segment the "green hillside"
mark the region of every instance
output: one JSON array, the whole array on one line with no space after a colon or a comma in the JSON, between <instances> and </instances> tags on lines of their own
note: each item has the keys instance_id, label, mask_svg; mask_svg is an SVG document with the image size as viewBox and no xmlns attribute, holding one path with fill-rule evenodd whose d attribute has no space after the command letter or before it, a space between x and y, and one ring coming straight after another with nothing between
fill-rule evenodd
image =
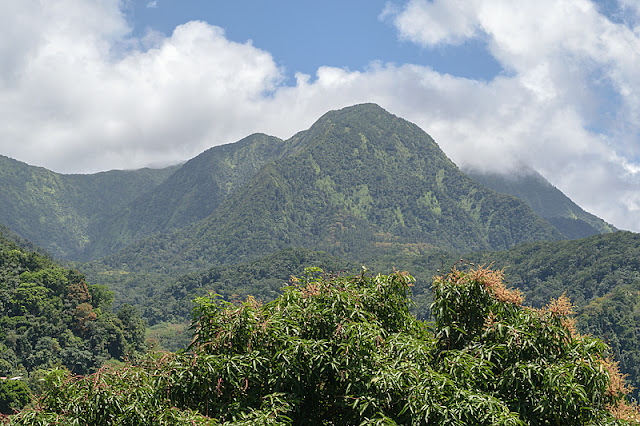
<instances>
[{"instance_id":1,"label":"green hillside","mask_svg":"<svg viewBox=\"0 0 640 426\"><path fill-rule=\"evenodd\" d=\"M62 175L0 156L0 221L20 236L43 247L58 258L89 261L115 252L152 234L159 237L140 244L113 258L111 264L156 265L161 261L173 265L189 264L183 271L205 267L213 263L228 263L246 260L292 246L320 249L339 256L355 257L391 251L423 252L435 247L449 250L504 249L524 241L574 238L614 229L603 221L587 213L538 177L510 181L498 176L472 176L499 191L517 196L558 229L549 226L520 202L492 193L464 176L424 131L370 103L327 113L310 128L285 141L259 133L237 142L212 148L182 165L160 170L111 171L92 175Z\"/></svg>"},{"instance_id":2,"label":"green hillside","mask_svg":"<svg viewBox=\"0 0 640 426\"><path fill-rule=\"evenodd\" d=\"M583 238L600 233L616 232L616 228L597 217L585 211L559 190L548 182L545 178L535 171L530 169L525 169L522 173L509 175L497 173L491 173L467 170L468 175L485 186L498 192L514 196L524 201L537 213L558 229L566 238L571 239Z\"/></svg>"},{"instance_id":3,"label":"green hillside","mask_svg":"<svg viewBox=\"0 0 640 426\"><path fill-rule=\"evenodd\" d=\"M460 172L426 133L416 126L385 111L376 105L366 104L327 113L309 129L286 141L287 156L266 165L243 186L234 192L207 218L178 232L157 236L133 245L106 260L112 266L127 264L130 269L174 268L197 269L208 265L240 262L289 247L309 248L352 259L365 257L377 250L427 250L435 247L458 250L504 249L525 241L562 239L560 233L537 215L522 201L487 189Z\"/></svg>"},{"instance_id":4,"label":"green hillside","mask_svg":"<svg viewBox=\"0 0 640 426\"><path fill-rule=\"evenodd\" d=\"M145 351L143 340L145 325L136 311L129 306L124 306L115 314L111 312L113 294L104 286L88 286L80 273L60 267L47 257L41 254L24 250L0 234L0 376L7 377L18 376L36 388L39 371L57 366L64 366L76 374L85 374L93 372L108 360L123 360ZM9 414L8 409L0 394L0 413Z\"/></svg>"},{"instance_id":5,"label":"green hillside","mask_svg":"<svg viewBox=\"0 0 640 426\"><path fill-rule=\"evenodd\" d=\"M129 171L113 171L84 175L64 175L0 156L0 202L4 206L0 213L0 221L18 235L41 246L58 258L77 260L94 259L113 252L147 235L183 227L210 215L226 197L250 178L265 164L283 155L284 142L276 138L256 133L236 143L214 147L182 165L159 169L144 169Z\"/></svg>"},{"instance_id":6,"label":"green hillside","mask_svg":"<svg viewBox=\"0 0 640 426\"><path fill-rule=\"evenodd\" d=\"M226 197L253 177L261 167L283 155L284 141L264 134L254 134L235 143L213 147L187 162L167 179L151 191L144 192L116 214L108 216L94 228L92 243L83 254L83 259L94 259L122 248L144 236L180 228L207 217L219 206Z\"/></svg>"},{"instance_id":7,"label":"green hillside","mask_svg":"<svg viewBox=\"0 0 640 426\"><path fill-rule=\"evenodd\" d=\"M597 235L583 239L545 243L539 242L521 245L508 251L478 255L471 258L477 262L491 261L498 267L505 267L511 284L521 289L528 297L529 302L537 306L541 305L543 301L552 297L559 297L564 291L577 306L583 306L591 300L613 291L616 287L634 283L640 279L640 234L620 231L615 233Z\"/></svg>"},{"instance_id":8,"label":"green hillside","mask_svg":"<svg viewBox=\"0 0 640 426\"><path fill-rule=\"evenodd\" d=\"M331 283L339 271L357 272L364 264L372 274L398 269L414 275L413 312L420 320L439 317L431 309L433 276L464 260L505 269L506 280L525 294L525 304L539 308L566 293L576 307L578 330L604 338L631 384L640 387L640 235L615 231L614 227L583 210L536 173L518 177L461 173L425 131L371 103L326 113L313 126L285 141L258 133L236 143L214 147L182 165L160 170L113 171L89 175L62 175L0 156L0 223L0 260L0 375L25 375L35 387L39 370L60 364L79 374L90 373L105 362L143 351L144 320L175 349L190 339L185 329L195 297L217 292L224 301L237 303L250 295L261 301L275 300L283 294L282 284L311 266L327 271L321 279ZM70 264L87 274L61 268L29 239L61 258L94 260ZM0 381L0 409L4 390ZM566 240L596 234L588 238Z\"/></svg>"},{"instance_id":9,"label":"green hillside","mask_svg":"<svg viewBox=\"0 0 640 426\"><path fill-rule=\"evenodd\" d=\"M90 244L93 227L105 217L124 207L140 194L153 188L169 176L175 169L169 168L161 170L145 169L133 171L112 171L89 175L65 175L52 172L43 168L30 166L26 164L0 155L0 221L15 233L47 250L53 255L60 258L74 258Z\"/></svg>"}]
</instances>

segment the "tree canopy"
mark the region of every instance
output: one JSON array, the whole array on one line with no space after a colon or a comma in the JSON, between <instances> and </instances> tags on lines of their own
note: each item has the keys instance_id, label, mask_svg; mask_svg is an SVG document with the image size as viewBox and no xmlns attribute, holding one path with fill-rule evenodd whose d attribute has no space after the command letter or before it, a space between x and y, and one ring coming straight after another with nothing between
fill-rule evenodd
<instances>
[{"instance_id":1,"label":"tree canopy","mask_svg":"<svg viewBox=\"0 0 640 426\"><path fill-rule=\"evenodd\" d=\"M87 286L83 275L76 271L63 268L42 254L27 251L8 240L0 232L0 377L20 377L32 386L39 376L39 372L55 366L64 366L76 374L87 374L96 371L106 360L123 360L127 357L145 351L144 340L145 324L136 310L129 306L122 306L117 314L111 311L112 292L102 285ZM0 413L13 413L14 408L21 408L26 401L22 385L0 381Z\"/></svg>"},{"instance_id":2,"label":"tree canopy","mask_svg":"<svg viewBox=\"0 0 640 426\"><path fill-rule=\"evenodd\" d=\"M316 267L300 278L293 278L281 297L263 304L250 297L241 304L228 303L213 295L197 299L193 324L196 335L188 352L152 357L139 364L104 368L91 376L75 377L60 369L51 371L46 378L46 393L33 407L10 419L11 424L185 424L415 424L545 425L550 424L623 424L625 420L638 419L637 412L626 400L627 388L603 341L576 333L571 317L571 306L564 296L539 309L522 306L520 292L505 287L500 272L482 268L464 270L456 269L433 280L435 323L420 322L410 313L408 296L413 279L401 271L386 275L331 276Z\"/></svg>"}]
</instances>

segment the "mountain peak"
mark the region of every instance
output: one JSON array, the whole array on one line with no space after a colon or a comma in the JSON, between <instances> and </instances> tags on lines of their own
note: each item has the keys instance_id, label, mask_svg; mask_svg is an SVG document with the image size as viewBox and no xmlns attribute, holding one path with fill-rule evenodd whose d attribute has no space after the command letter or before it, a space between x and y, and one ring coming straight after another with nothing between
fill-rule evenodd
<instances>
[{"instance_id":1,"label":"mountain peak","mask_svg":"<svg viewBox=\"0 0 640 426\"><path fill-rule=\"evenodd\" d=\"M287 141L287 154L295 156L309 149L315 150L318 157L331 152L335 155L351 157L355 162L376 153L406 158L418 155L433 155L444 158L448 163L453 164L440 149L434 140L425 132L416 125L391 113L374 103L365 103L327 112L316 121L308 130L300 132Z\"/></svg>"},{"instance_id":2,"label":"mountain peak","mask_svg":"<svg viewBox=\"0 0 640 426\"><path fill-rule=\"evenodd\" d=\"M342 122L356 119L360 120L364 119L368 121L374 121L385 115L389 117L400 118L385 110L385 109L374 103L364 103L350 106L335 110L329 111L319 118L316 123L335 122Z\"/></svg>"},{"instance_id":3,"label":"mountain peak","mask_svg":"<svg viewBox=\"0 0 640 426\"><path fill-rule=\"evenodd\" d=\"M416 125L389 113L376 104L362 104L326 113L309 128L286 141L284 154L263 167L239 189L228 196L210 216L168 238L175 243L171 253L156 264L181 263L188 259L204 264L237 262L288 247L299 247L324 251L351 259L364 258L378 252L422 252L436 247L458 250L487 249L504 249L525 241L560 239L560 233L536 214L522 201L490 191L463 174L438 146L430 136ZM131 251L118 253L113 259L117 263L125 259L130 264L158 259L154 249L159 244L150 239Z\"/></svg>"},{"instance_id":4,"label":"mountain peak","mask_svg":"<svg viewBox=\"0 0 640 426\"><path fill-rule=\"evenodd\" d=\"M324 115L335 114L347 114L352 112L365 113L363 112L378 113L382 113L391 114L379 105L375 103L363 103L361 104L357 104L334 110L328 112Z\"/></svg>"}]
</instances>

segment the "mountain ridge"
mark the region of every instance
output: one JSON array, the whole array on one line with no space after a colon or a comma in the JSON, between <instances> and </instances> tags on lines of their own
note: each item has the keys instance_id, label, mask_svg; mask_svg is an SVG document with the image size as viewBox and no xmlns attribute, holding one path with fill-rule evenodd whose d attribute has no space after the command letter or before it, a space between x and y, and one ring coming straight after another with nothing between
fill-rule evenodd
<instances>
[{"instance_id":1,"label":"mountain ridge","mask_svg":"<svg viewBox=\"0 0 640 426\"><path fill-rule=\"evenodd\" d=\"M55 256L63 258L70 258L81 252L90 241L90 228L96 223L98 218L109 214L123 207L138 194L155 186L174 171L175 167L160 169L142 169L134 171L121 171L117 170L88 175L65 175L53 172L41 167L32 166L5 156L0 156L0 203L3 207L0 211L0 221L19 236L41 246Z\"/></svg>"},{"instance_id":2,"label":"mountain ridge","mask_svg":"<svg viewBox=\"0 0 640 426\"><path fill-rule=\"evenodd\" d=\"M101 223L93 237L93 245L83 255L84 259L97 258L111 253L147 235L184 227L211 214L230 193L243 184L265 164L282 155L284 141L272 136L256 133L231 144L215 146L186 162L161 184L136 198L118 214L108 217Z\"/></svg>"},{"instance_id":3,"label":"mountain ridge","mask_svg":"<svg viewBox=\"0 0 640 426\"><path fill-rule=\"evenodd\" d=\"M523 166L518 174L509 173L485 172L472 169L464 170L467 175L489 188L499 192L514 196L526 202L538 214L554 226L569 239L583 238L600 233L606 233L618 231L615 227L592 214L585 211L535 170Z\"/></svg>"},{"instance_id":4,"label":"mountain ridge","mask_svg":"<svg viewBox=\"0 0 640 426\"><path fill-rule=\"evenodd\" d=\"M290 154L266 165L244 186L229 196L211 216L170 235L153 237L109 258L108 264L141 265L141 261L165 265L182 263L184 259L193 260L195 265L244 261L256 256L293 246L326 251L334 255L357 257L391 241L407 244L427 243L433 246L454 249L471 248L478 249L507 248L522 241L542 239L560 239L561 235L520 200L491 191L461 173L427 133L414 124L393 115L376 105L364 104L325 114L306 131L300 132L285 143Z\"/></svg>"},{"instance_id":5,"label":"mountain ridge","mask_svg":"<svg viewBox=\"0 0 640 426\"><path fill-rule=\"evenodd\" d=\"M362 104L325 113L309 129L298 132L286 141L263 134L253 134L237 142L213 147L181 165L162 170L114 171L88 175L62 175L18 162L11 163L19 178L8 176L12 167L0 167L0 195L6 207L0 214L0 223L5 223L19 235L40 245L57 257L86 261L108 255L115 259L119 250L133 251L143 246L145 239L156 239L158 262L166 262L177 253L187 252L197 265L204 266L211 261L241 261L260 253L291 247L321 249L340 256L393 248L424 250L435 247L448 248L501 249L526 240L563 238L558 231L511 197L489 193L484 186L466 179L430 136L416 125L387 112L376 104ZM237 244L231 240L253 236L254 243ZM209 258L196 252L212 252L210 247L216 240L219 247ZM224 253L223 245L231 247L236 253ZM518 225L512 216L526 219ZM191 237L200 242L190 248ZM28 198L20 193L37 195ZM30 187L31 192L19 188Z\"/></svg>"}]
</instances>

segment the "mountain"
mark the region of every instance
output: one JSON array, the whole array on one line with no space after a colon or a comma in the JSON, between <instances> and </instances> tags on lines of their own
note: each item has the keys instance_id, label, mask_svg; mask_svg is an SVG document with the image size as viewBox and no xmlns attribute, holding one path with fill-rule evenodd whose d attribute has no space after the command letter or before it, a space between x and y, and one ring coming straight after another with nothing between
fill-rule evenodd
<instances>
[{"instance_id":1,"label":"mountain","mask_svg":"<svg viewBox=\"0 0 640 426\"><path fill-rule=\"evenodd\" d=\"M227 196L254 176L261 167L283 155L284 141L274 137L261 134L254 134L235 143L213 147L185 163L174 173L156 187L142 194L114 215L109 215L96 226L91 233L91 243L82 255L84 259L97 258L114 252L147 235L183 227L209 216L222 202Z\"/></svg>"},{"instance_id":2,"label":"mountain","mask_svg":"<svg viewBox=\"0 0 640 426\"><path fill-rule=\"evenodd\" d=\"M174 256L174 250L187 251L192 239L200 239L205 252L188 256L194 265L205 267L213 262L236 262L289 247L311 247L339 255L384 252L390 250L420 252L436 247L447 249L503 249L523 241L576 238L616 229L587 213L538 175L512 179L469 173L481 186L466 179L424 131L370 103L327 113L311 127L286 141L262 134L254 134L238 142L212 148L182 165L159 170L112 171L89 175L62 175L0 156L0 220L21 237L39 244L58 258L87 261L109 255L138 242L129 252L159 244L158 262ZM523 200L555 230L514 199L487 192L486 186ZM140 243L143 238L155 235L157 242ZM278 195L286 198L285 203L275 202ZM218 241L212 248L209 239Z\"/></svg>"},{"instance_id":3,"label":"mountain","mask_svg":"<svg viewBox=\"0 0 640 426\"><path fill-rule=\"evenodd\" d=\"M36 252L41 255L45 257L50 257L49 253L45 250L31 242L21 237L12 231L6 226L0 222L0 238L6 243L10 243L15 245L21 249L32 252Z\"/></svg>"},{"instance_id":4,"label":"mountain","mask_svg":"<svg viewBox=\"0 0 640 426\"><path fill-rule=\"evenodd\" d=\"M159 169L144 169L129 171L111 171L85 175L64 175L0 156L0 200L4 207L0 212L0 222L4 223L15 233L41 246L57 257L76 260L97 258L115 251L146 235L176 229L209 216L227 196L251 177L265 164L283 154L284 140L256 133L236 143L219 146L210 149L182 165Z\"/></svg>"},{"instance_id":5,"label":"mountain","mask_svg":"<svg viewBox=\"0 0 640 426\"><path fill-rule=\"evenodd\" d=\"M488 173L475 170L465 170L468 175L485 186L498 192L514 196L524 201L538 214L544 218L563 234L567 239L578 239L601 233L615 232L617 229L603 220L585 211L549 182L535 170L525 168L524 173L514 174Z\"/></svg>"},{"instance_id":6,"label":"mountain","mask_svg":"<svg viewBox=\"0 0 640 426\"><path fill-rule=\"evenodd\" d=\"M15 233L45 249L53 255L60 258L73 258L85 249L91 240L92 227L104 217L116 212L127 205L141 193L147 191L156 186L171 174L176 168L168 168L160 170L144 169L133 171L112 171L88 175L63 175L38 167L32 166L0 155L0 221Z\"/></svg>"},{"instance_id":7,"label":"mountain","mask_svg":"<svg viewBox=\"0 0 640 426\"><path fill-rule=\"evenodd\" d=\"M488 189L465 175L446 156L431 137L417 126L393 115L376 105L365 104L327 113L310 128L285 141L282 156L266 164L248 181L229 195L211 215L192 225L172 233L157 235L134 244L107 259L107 264L114 266L125 264L134 269L181 268L192 270L214 264L224 264L244 261L288 247L310 248L353 259L378 251L399 250L428 250L436 247L454 250L504 249L525 241L562 239L562 235L520 200Z\"/></svg>"},{"instance_id":8,"label":"mountain","mask_svg":"<svg viewBox=\"0 0 640 426\"><path fill-rule=\"evenodd\" d=\"M364 263L377 273L397 268L415 275L414 299L420 319L429 315L432 277L461 259L505 269L507 280L526 294L526 302L538 307L566 292L576 305L578 328L606 339L632 384L640 384L640 274L640 235L621 231L586 212L535 172L520 177L460 172L425 131L375 105L365 104L327 113L310 128L286 140L256 133L236 143L214 147L182 165L160 170L113 171L89 175L62 175L0 156L0 221L0 230L0 372L22 371L59 362L78 372L90 372L108 358L120 358L134 346L141 348L142 320L126 302L140 308L146 318L160 326L186 319L194 296L214 291L231 302L250 294L266 300L275 298L288 275L301 275L305 266L319 266L328 271L355 270ZM113 253L102 260L81 265L89 284L85 284L81 274L60 267L26 239L34 240L58 257L90 259ZM111 314L112 292L97 283L108 283L115 295L119 314ZM595 234L587 239L565 240Z\"/></svg>"}]
</instances>

